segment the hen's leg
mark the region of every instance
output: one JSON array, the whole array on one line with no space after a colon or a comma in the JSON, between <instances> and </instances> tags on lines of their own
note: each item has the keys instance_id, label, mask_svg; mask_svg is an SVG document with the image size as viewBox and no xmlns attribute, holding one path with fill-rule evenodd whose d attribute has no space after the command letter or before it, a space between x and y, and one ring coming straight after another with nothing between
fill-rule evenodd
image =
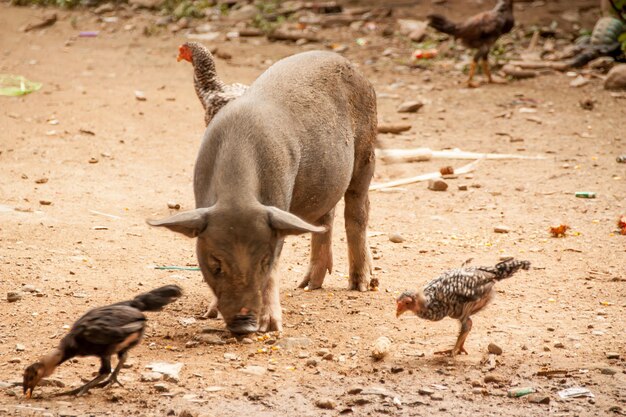
<instances>
[{"instance_id":1,"label":"hen's leg","mask_svg":"<svg viewBox=\"0 0 626 417\"><path fill-rule=\"evenodd\" d=\"M465 341L472 327L472 322L471 318L467 318L467 319L461 322L461 330L451 356L462 353L468 354L464 347Z\"/></svg>"},{"instance_id":2,"label":"hen's leg","mask_svg":"<svg viewBox=\"0 0 626 417\"><path fill-rule=\"evenodd\" d=\"M476 70L476 65L477 65L476 61L473 60L470 65L469 73L469 77L467 83L468 88L474 88L478 87L478 84L474 83L473 80L474 75Z\"/></svg>"},{"instance_id":3,"label":"hen's leg","mask_svg":"<svg viewBox=\"0 0 626 417\"><path fill-rule=\"evenodd\" d=\"M321 288L327 272L332 273L333 262L332 253L332 229L334 217L334 208L316 222L317 225L326 226L326 232L319 234L313 234L311 238L311 247L310 262L307 273L302 281L299 285L300 288L306 288L312 290Z\"/></svg>"},{"instance_id":4,"label":"hen's leg","mask_svg":"<svg viewBox=\"0 0 626 417\"><path fill-rule=\"evenodd\" d=\"M125 352L118 353L118 362L115 368L112 373L108 379L102 382L97 385L98 388L104 387L112 383L116 383L122 387L124 386L118 381L117 376L122 368L127 359L128 351L123 351Z\"/></svg>"},{"instance_id":5,"label":"hen's leg","mask_svg":"<svg viewBox=\"0 0 626 417\"><path fill-rule=\"evenodd\" d=\"M71 395L75 395L80 396L86 394L90 389L99 385L111 372L111 366L110 357L105 358L101 358L101 365L98 376L84 385L73 390L63 392L55 394L53 396Z\"/></svg>"}]
</instances>

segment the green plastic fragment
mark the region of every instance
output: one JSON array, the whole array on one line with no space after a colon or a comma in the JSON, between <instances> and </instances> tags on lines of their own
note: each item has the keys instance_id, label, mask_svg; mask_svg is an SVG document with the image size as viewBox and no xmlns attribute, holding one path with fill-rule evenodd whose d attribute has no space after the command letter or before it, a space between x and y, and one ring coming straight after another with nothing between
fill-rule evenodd
<instances>
[{"instance_id":1,"label":"green plastic fragment","mask_svg":"<svg viewBox=\"0 0 626 417\"><path fill-rule=\"evenodd\" d=\"M25 77L17 75L5 74L0 74L0 96L18 96L25 95L38 90L42 87L42 83L35 82L27 80Z\"/></svg>"}]
</instances>

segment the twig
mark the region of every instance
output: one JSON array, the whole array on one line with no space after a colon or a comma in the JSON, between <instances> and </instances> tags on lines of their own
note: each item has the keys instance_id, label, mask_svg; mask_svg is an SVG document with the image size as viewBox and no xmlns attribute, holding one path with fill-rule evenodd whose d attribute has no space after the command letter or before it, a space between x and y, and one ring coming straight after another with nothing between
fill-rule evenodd
<instances>
[{"instance_id":1,"label":"twig","mask_svg":"<svg viewBox=\"0 0 626 417\"><path fill-rule=\"evenodd\" d=\"M119 216L114 215L101 212L94 210L89 210L90 213L107 217L115 219L121 219L121 217Z\"/></svg>"},{"instance_id":2,"label":"twig","mask_svg":"<svg viewBox=\"0 0 626 417\"><path fill-rule=\"evenodd\" d=\"M432 179L440 178L442 176L440 172L431 172L433 173L424 174L417 176L393 181L385 183L373 184L370 186L369 190L372 191L393 187L410 184L418 182L426 181ZM477 160L471 163L454 170L455 174L464 174L473 171L480 160Z\"/></svg>"},{"instance_id":3,"label":"twig","mask_svg":"<svg viewBox=\"0 0 626 417\"><path fill-rule=\"evenodd\" d=\"M190 267L172 266L155 266L154 269L161 270L181 270L196 271L200 271L200 267Z\"/></svg>"},{"instance_id":4,"label":"twig","mask_svg":"<svg viewBox=\"0 0 626 417\"><path fill-rule=\"evenodd\" d=\"M546 159L546 156L528 156L512 154L481 153L471 152L466 152L458 149L439 151L434 151L428 148L417 148L413 149L379 149L376 155L387 162L406 162L425 161L433 159L513 159L536 160Z\"/></svg>"}]
</instances>

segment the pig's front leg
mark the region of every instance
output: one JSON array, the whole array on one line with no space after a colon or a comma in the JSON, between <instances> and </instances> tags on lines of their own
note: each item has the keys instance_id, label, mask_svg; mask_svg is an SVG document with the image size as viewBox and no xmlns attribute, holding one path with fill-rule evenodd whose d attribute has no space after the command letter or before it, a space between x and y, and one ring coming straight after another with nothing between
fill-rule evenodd
<instances>
[{"instance_id":1,"label":"pig's front leg","mask_svg":"<svg viewBox=\"0 0 626 417\"><path fill-rule=\"evenodd\" d=\"M282 331L282 309L280 304L279 281L275 272L270 275L269 281L263 293L263 311L261 312L259 326L259 331L263 332L274 331Z\"/></svg>"}]
</instances>

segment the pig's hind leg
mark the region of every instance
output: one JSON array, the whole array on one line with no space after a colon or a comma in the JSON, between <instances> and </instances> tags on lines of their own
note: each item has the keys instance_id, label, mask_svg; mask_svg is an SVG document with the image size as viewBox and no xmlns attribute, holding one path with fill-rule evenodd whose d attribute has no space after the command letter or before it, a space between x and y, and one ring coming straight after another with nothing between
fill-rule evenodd
<instances>
[{"instance_id":1,"label":"pig's hind leg","mask_svg":"<svg viewBox=\"0 0 626 417\"><path fill-rule=\"evenodd\" d=\"M325 233L317 234L312 234L311 243L311 248L310 261L307 273L299 285L299 288L305 288L312 290L321 288L327 272L332 273L333 262L332 251L332 229L334 218L334 208L314 223L319 226L325 226L327 230Z\"/></svg>"},{"instance_id":2,"label":"pig's hind leg","mask_svg":"<svg viewBox=\"0 0 626 417\"><path fill-rule=\"evenodd\" d=\"M344 213L348 246L350 283L349 290L368 291L369 279L371 273L371 256L367 242L367 228L369 216L369 203L368 190L374 170L374 158L367 158L355 167L351 182L344 196L345 202L345 209Z\"/></svg>"}]
</instances>

